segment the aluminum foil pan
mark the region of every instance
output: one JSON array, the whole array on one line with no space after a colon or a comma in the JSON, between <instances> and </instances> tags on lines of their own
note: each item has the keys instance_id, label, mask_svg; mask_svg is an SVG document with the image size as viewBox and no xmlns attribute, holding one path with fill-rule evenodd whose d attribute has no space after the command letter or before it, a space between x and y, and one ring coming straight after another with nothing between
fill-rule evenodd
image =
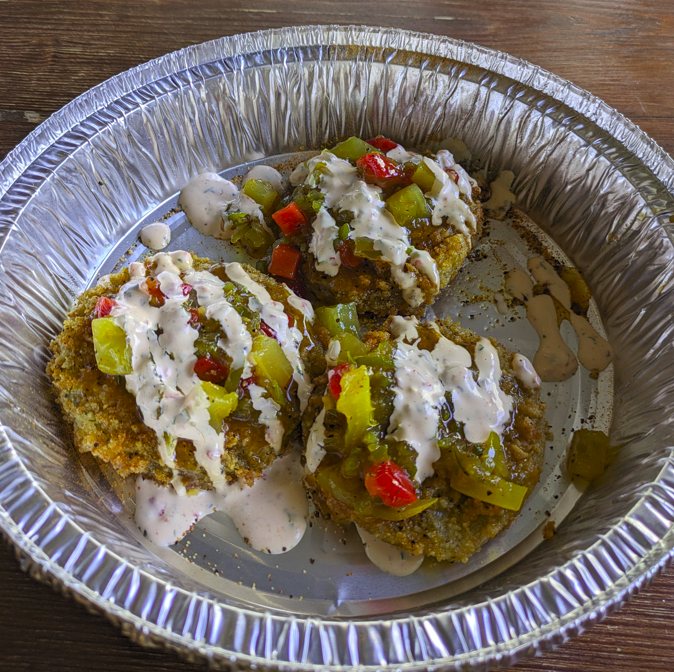
<instances>
[{"instance_id":1,"label":"aluminum foil pan","mask_svg":"<svg viewBox=\"0 0 674 672\"><path fill-rule=\"evenodd\" d=\"M673 401L674 397L674 252L672 245L674 162L636 127L595 98L551 74L509 56L445 38L396 30L350 27L306 27L235 36L176 52L113 78L75 100L39 127L0 166L0 526L34 573L110 617L138 642L164 645L223 669L240 666L308 670L321 668L480 669L502 666L563 641L616 608L669 562L674 539ZM75 455L60 420L44 373L50 341L75 297L122 258L139 254L131 245L142 222L169 211L181 186L202 169L236 175L267 156L277 161L350 134L370 136L380 132L413 147L431 146L449 137L462 139L471 149L474 162L492 176L505 169L515 172L518 204L543 230L535 229L555 255L572 260L583 272L597 301L594 309L617 353L611 375L556 395L555 408L596 409L622 451L609 470L584 493L561 488L567 503L558 510L559 533L543 544L532 542L541 510L533 511L529 529L507 538L507 563L487 562L423 574L435 583L401 584L390 578L371 580L374 601L346 590L346 574L362 569L355 556L336 552L348 539L312 536L302 553L323 552L321 568L304 570L290 555L264 560L236 543L222 520L205 520L182 550L192 565L169 550L146 545L133 528L123 488L110 485L96 465ZM455 292L439 306L443 314L480 316L457 303ZM552 478L564 455L563 437L556 436L546 478ZM505 229L494 228L513 258L521 253ZM186 226L176 223L176 240L199 245ZM273 583L245 581L265 571ZM535 494L545 504L547 482ZM471 292L467 280L454 291Z\"/></svg>"}]
</instances>

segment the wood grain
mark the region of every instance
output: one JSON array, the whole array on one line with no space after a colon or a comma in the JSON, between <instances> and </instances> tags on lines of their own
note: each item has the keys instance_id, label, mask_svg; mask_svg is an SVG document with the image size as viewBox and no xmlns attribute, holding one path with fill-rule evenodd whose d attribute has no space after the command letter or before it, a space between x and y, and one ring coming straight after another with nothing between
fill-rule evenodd
<instances>
[{"instance_id":1,"label":"wood grain","mask_svg":"<svg viewBox=\"0 0 674 672\"><path fill-rule=\"evenodd\" d=\"M568 0L564 3L542 0L419 0L357 1L313 0L309 3L292 0L201 0L200 4L180 0L0 0L0 159L45 118L84 91L115 74L173 50L221 36L267 28L320 23L380 25L436 33L470 41L529 60L594 93L631 119L670 153L674 152L674 3L670 0ZM24 575L8 549L0 548L0 670L42 672L100 670L111 672L151 670L173 672L195 669L170 653L143 650L128 641L102 618L89 615L83 608ZM513 669L532 672L662 672L674 670L674 609L674 571L668 572L616 615L550 654L522 663Z\"/></svg>"}]
</instances>

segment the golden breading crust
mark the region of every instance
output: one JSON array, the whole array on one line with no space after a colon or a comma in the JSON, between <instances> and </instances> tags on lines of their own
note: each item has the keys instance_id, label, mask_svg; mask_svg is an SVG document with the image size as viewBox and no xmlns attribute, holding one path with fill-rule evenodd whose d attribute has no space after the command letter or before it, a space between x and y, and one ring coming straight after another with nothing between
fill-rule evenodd
<instances>
[{"instance_id":1,"label":"golden breading crust","mask_svg":"<svg viewBox=\"0 0 674 672\"><path fill-rule=\"evenodd\" d=\"M450 487L448 466L442 456L434 465L435 474L423 481L420 498L438 498L438 502L421 513L402 521L389 521L358 515L338 500L319 488L315 478L308 476L306 481L314 502L324 516L343 524L353 521L382 540L414 554L424 554L442 560L466 562L480 547L510 525L519 513L484 503L462 495ZM529 496L538 482L544 459L546 433L548 428L545 416L546 405L540 400L540 391L529 391L519 386L510 364L512 353L491 338L498 352L503 375L501 383L503 390L514 398L515 410L513 421L502 437L502 441L512 481L527 487ZM438 320L437 324L445 337L473 352L479 336L451 322ZM321 407L327 376L323 376L323 384L316 384L315 393L303 418L303 430L306 437ZM381 331L371 332L364 338L370 345L391 338L385 324Z\"/></svg>"},{"instance_id":2,"label":"golden breading crust","mask_svg":"<svg viewBox=\"0 0 674 672\"><path fill-rule=\"evenodd\" d=\"M328 305L353 302L357 305L358 312L386 316L394 314L422 316L427 305L432 305L439 291L445 288L457 274L470 251L480 238L484 217L480 197L480 187L475 187L472 195L473 203L467 202L477 222L476 232L470 237L456 231L450 226L428 226L410 231L410 242L418 249L427 251L435 260L439 275L440 289L421 271L408 263L405 270L417 276L418 285L424 293L425 302L415 309L405 301L401 290L391 276L389 263L366 260L356 270L342 266L334 278L315 269L315 257L307 251L303 257L301 272L304 283L320 301ZM308 231L295 237L310 236L312 227L307 227Z\"/></svg>"},{"instance_id":3,"label":"golden breading crust","mask_svg":"<svg viewBox=\"0 0 674 672\"><path fill-rule=\"evenodd\" d=\"M53 356L47 367L55 396L71 429L75 445L81 453L90 452L97 458L112 465L122 477L140 473L166 486L171 480L171 471L161 462L155 433L144 424L133 395L125 389L123 378L100 373L96 365L91 327L94 306L100 296L114 297L122 285L130 280L127 268L109 277L107 281L85 292L68 315L62 331L50 345ZM226 425L223 467L230 482L238 479L251 484L277 456L264 438L264 426L257 423L228 419ZM186 488L209 489L212 485L206 474L194 459L192 443L179 440L176 452L178 471ZM282 454L288 451L299 420L299 405L296 401L285 406L280 416L286 430ZM274 299L282 301L287 292L274 280L245 265L249 275L268 290ZM213 264L207 259L193 257L195 270L207 270ZM300 316L292 307L286 306L288 313ZM311 348L310 357L315 358L317 348Z\"/></svg>"}]
</instances>

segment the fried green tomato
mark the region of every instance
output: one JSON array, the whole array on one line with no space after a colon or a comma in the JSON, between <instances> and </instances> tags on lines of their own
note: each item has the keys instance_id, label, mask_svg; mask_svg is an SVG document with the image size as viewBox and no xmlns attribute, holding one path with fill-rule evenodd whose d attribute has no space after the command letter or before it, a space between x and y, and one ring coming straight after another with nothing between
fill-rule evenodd
<instances>
[{"instance_id":1,"label":"fried green tomato","mask_svg":"<svg viewBox=\"0 0 674 672\"><path fill-rule=\"evenodd\" d=\"M301 282L319 301L329 304L354 302L360 313L420 315L457 273L481 232L483 218L479 187L445 149L427 156L408 151L393 141L380 137L366 141L353 137L299 165L290 176L293 191L280 200L272 217L282 234L273 248L268 267L270 274Z\"/></svg>"},{"instance_id":2,"label":"fried green tomato","mask_svg":"<svg viewBox=\"0 0 674 672\"><path fill-rule=\"evenodd\" d=\"M391 317L379 331L371 331L360 340L354 307L340 306L324 309L320 318L331 338L327 348L329 369L319 380L302 423L307 446L305 482L319 511L326 517L344 525L352 521L381 540L415 555L431 556L439 560L466 562L480 547L510 525L538 481L543 463L547 426L539 389L530 389L517 379L512 366L513 354L499 344L444 320L420 325L414 318Z\"/></svg>"},{"instance_id":3,"label":"fried green tomato","mask_svg":"<svg viewBox=\"0 0 674 672\"><path fill-rule=\"evenodd\" d=\"M104 278L79 298L51 347L53 355L47 367L55 396L72 431L76 449L111 465L123 477L137 473L164 485L171 483L178 489L210 489L218 482L242 481L250 485L276 458L289 450L311 389L307 381L324 369L323 353L312 335L313 309L282 284L242 264L215 264L182 251L157 255Z\"/></svg>"}]
</instances>

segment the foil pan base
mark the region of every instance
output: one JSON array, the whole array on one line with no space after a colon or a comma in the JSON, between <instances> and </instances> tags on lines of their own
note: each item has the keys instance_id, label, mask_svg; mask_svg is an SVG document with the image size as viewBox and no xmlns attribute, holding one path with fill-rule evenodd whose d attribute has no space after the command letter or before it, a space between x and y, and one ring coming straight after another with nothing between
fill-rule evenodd
<instances>
[{"instance_id":1,"label":"foil pan base","mask_svg":"<svg viewBox=\"0 0 674 672\"><path fill-rule=\"evenodd\" d=\"M674 542L673 402L674 396L674 252L672 241L674 162L631 123L597 99L549 73L508 56L449 39L394 30L350 27L305 27L232 37L179 51L118 76L82 96L45 122L5 159L0 174L0 527L35 571L108 616L145 643L156 642L209 660L214 667L250 666L304 670L346 666L399 669L487 669L554 645L602 618L669 563ZM434 582L431 593L412 583L376 586L372 602L350 592L345 576L333 593L319 581L315 599L292 599L245 585L185 563L172 549L161 553L137 539L124 502L87 461L75 460L44 375L49 345L74 299L131 246L141 223L168 205L182 185L201 170L225 171L268 157L282 157L353 134L370 137L380 132L410 147L428 147L448 137L461 138L472 151L472 161L492 178L501 170L513 171L519 208L541 227L552 249L579 268L590 285L600 320L616 352L612 374L555 390L555 441L530 513L493 544L505 554L480 569L425 567L418 576ZM588 411L607 425L621 452L606 473L582 494L554 476L564 458L560 433ZM468 273L456 286L455 300L440 303L436 309L505 340L489 305L458 305L459 292L474 296ZM210 519L197 529L195 543L236 545L223 519ZM523 251L500 224L492 227L513 262L521 264ZM546 510L561 523L554 538L538 545L538 529ZM331 537L317 527L306 543L324 551ZM565 503L547 509L555 494ZM347 562L363 560L355 549Z\"/></svg>"}]
</instances>

